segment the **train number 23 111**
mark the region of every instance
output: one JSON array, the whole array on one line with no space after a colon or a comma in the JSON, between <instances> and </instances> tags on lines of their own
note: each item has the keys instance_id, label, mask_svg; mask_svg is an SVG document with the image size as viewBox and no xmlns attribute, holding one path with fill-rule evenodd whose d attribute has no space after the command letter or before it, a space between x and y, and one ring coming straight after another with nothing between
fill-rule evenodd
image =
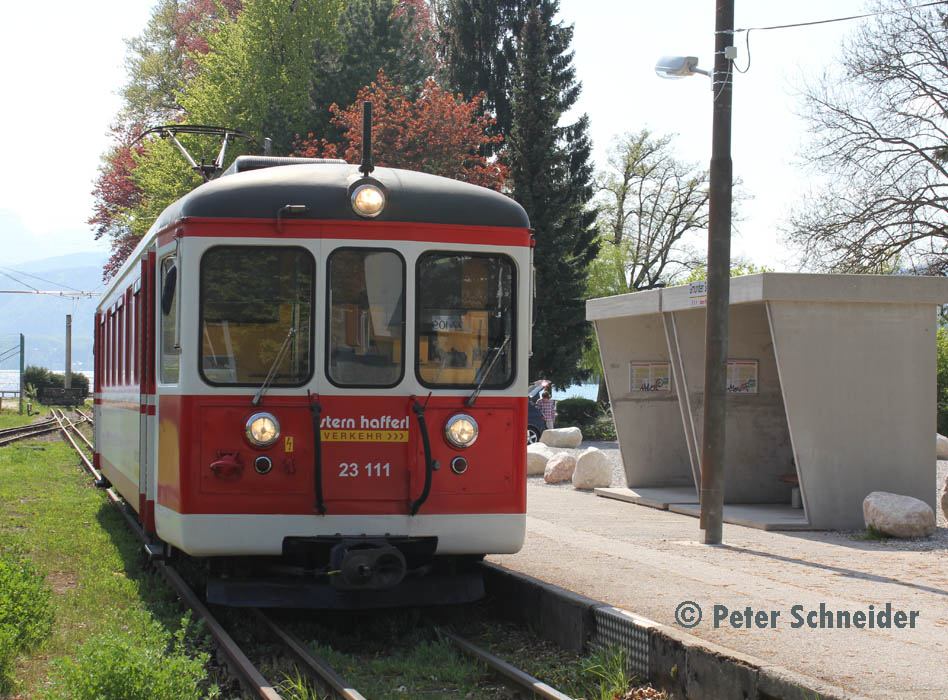
<instances>
[{"instance_id":1,"label":"train number 23 111","mask_svg":"<svg viewBox=\"0 0 948 700\"><path fill-rule=\"evenodd\" d=\"M355 477L362 476L370 478L381 477L390 477L390 464L371 463L361 466L354 462L350 463L339 463L339 477Z\"/></svg>"}]
</instances>

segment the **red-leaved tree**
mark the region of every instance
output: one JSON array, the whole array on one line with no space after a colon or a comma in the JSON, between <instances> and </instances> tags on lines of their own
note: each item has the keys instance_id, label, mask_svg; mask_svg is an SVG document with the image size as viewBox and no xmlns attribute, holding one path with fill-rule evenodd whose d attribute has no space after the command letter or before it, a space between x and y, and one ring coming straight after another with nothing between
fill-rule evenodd
<instances>
[{"instance_id":1,"label":"red-leaved tree","mask_svg":"<svg viewBox=\"0 0 948 700\"><path fill-rule=\"evenodd\" d=\"M114 275L137 244L139 238L132 234L124 215L140 204L142 193L130 175L137 165L134 156L141 153L144 147L142 143L131 145L143 129L139 126L130 127L114 126L112 130L117 145L104 157L92 192L94 199L93 215L87 220L94 228L94 237L96 241L104 237L111 239L111 255L103 270L103 279L107 280Z\"/></svg>"},{"instance_id":2,"label":"red-leaved tree","mask_svg":"<svg viewBox=\"0 0 948 700\"><path fill-rule=\"evenodd\" d=\"M206 54L209 50L207 35L216 32L221 22L226 18L232 21L237 17L242 8L242 0L188 0L178 12L174 21L175 47L183 54L182 74L185 81L193 76L197 66L193 55Z\"/></svg>"},{"instance_id":3,"label":"red-leaved tree","mask_svg":"<svg viewBox=\"0 0 948 700\"><path fill-rule=\"evenodd\" d=\"M446 92L431 78L426 81L417 99L412 101L403 87L392 84L381 70L375 82L361 89L355 102L345 109L332 104L333 124L343 132L348 144L340 146L312 136L296 142L296 156L342 158L350 162L358 162L361 156L362 136L362 102L373 102L372 146L374 163L381 166L408 169L444 176L501 191L505 188L509 170L505 164L489 160L480 154L480 146L486 144L502 144L503 136L490 136L486 131L493 120L477 113L483 96L479 94L469 101Z\"/></svg>"}]
</instances>

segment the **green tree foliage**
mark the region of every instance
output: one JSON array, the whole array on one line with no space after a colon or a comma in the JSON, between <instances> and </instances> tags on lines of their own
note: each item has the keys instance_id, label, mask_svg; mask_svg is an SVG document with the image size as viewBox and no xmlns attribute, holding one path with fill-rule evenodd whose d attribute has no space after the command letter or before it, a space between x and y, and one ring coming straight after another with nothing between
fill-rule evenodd
<instances>
[{"instance_id":1,"label":"green tree foliage","mask_svg":"<svg viewBox=\"0 0 948 700\"><path fill-rule=\"evenodd\" d=\"M430 9L422 2L408 2L404 0L348 0L339 16L336 34L329 41L316 41L312 80L312 113L306 130L316 138L325 138L332 142L342 142L342 136L330 121L332 105L349 105L354 102L359 91L374 81L381 70L394 83L408 90L408 97L417 97L427 79L435 74L435 59L431 38L426 29L431 20Z\"/></svg>"},{"instance_id":2,"label":"green tree foliage","mask_svg":"<svg viewBox=\"0 0 948 700\"><path fill-rule=\"evenodd\" d=\"M694 245L696 235L707 231L708 221L708 171L678 160L672 151L672 136L655 137L647 129L615 139L607 155L608 168L596 175L598 217L601 245L598 257L590 267L588 290L592 297L649 289L673 283L703 260L704 256Z\"/></svg>"},{"instance_id":3,"label":"green tree foliage","mask_svg":"<svg viewBox=\"0 0 948 700\"><path fill-rule=\"evenodd\" d=\"M213 34L223 19L236 17L241 7L241 0L161 0L155 7L142 35L127 41L126 70L129 78L121 91L124 105L120 118L125 125L151 126L172 121L184 114L177 97L195 71L194 57L208 52L207 36Z\"/></svg>"},{"instance_id":4,"label":"green tree foliage","mask_svg":"<svg viewBox=\"0 0 948 700\"><path fill-rule=\"evenodd\" d=\"M113 252L104 272L106 279L116 272L163 208L201 182L171 143L157 139L132 145L146 127L172 122L223 126L253 134L256 144L241 141L228 146L228 161L243 152L260 152L264 138L271 137L274 155L289 155L301 133L341 142L341 134L330 122L332 104L348 104L381 70L418 95L426 78L435 72L433 15L424 0L160 0L142 34L129 42L126 64L129 78L121 93L125 103L115 123L116 144L104 157L94 192L95 208L91 221L97 238L109 237ZM215 138L178 136L196 160L212 161L221 146Z\"/></svg>"},{"instance_id":5,"label":"green tree foliage","mask_svg":"<svg viewBox=\"0 0 948 700\"><path fill-rule=\"evenodd\" d=\"M103 157L93 191L94 203L93 215L88 221L94 228L96 240L105 237L111 241L112 253L103 271L105 280L115 273L134 248L151 221L138 216L140 208L149 204L155 198L137 180L149 181L149 176L136 177L134 172L143 158L144 145L133 142L148 127L181 119L185 115L177 97L194 71L194 57L208 51L205 35L214 33L223 16L234 18L241 7L240 0L162 0L156 6L142 34L127 42L126 68L129 79L121 91L124 104L113 126L114 144Z\"/></svg>"},{"instance_id":6,"label":"green tree foliage","mask_svg":"<svg viewBox=\"0 0 948 700\"><path fill-rule=\"evenodd\" d=\"M338 43L337 23L343 0L247 0L237 19L225 21L217 32L207 37L209 52L196 58L196 74L180 95L180 102L186 111L189 123L222 125L250 133L259 139L271 137L275 155L291 154L295 135L308 132L316 42L332 46Z\"/></svg>"},{"instance_id":7,"label":"green tree foliage","mask_svg":"<svg viewBox=\"0 0 948 700\"><path fill-rule=\"evenodd\" d=\"M556 386L566 386L589 375L581 366L582 353L588 345L588 328L585 318L585 272L598 250L594 225L596 212L585 208L592 196L588 119L584 116L567 127L558 126L563 113L572 106L578 96L578 87L573 84L565 91L556 87L558 80L573 72L561 64L572 56L552 55L548 48L557 45L558 38L571 37L571 28L558 27L554 32L544 20L541 8L554 13L558 4L545 2L531 7L518 42L518 61L511 97L513 120L509 136L509 158L513 196L525 207L535 231L536 305L533 351L530 363L530 376L550 379Z\"/></svg>"},{"instance_id":8,"label":"green tree foliage","mask_svg":"<svg viewBox=\"0 0 948 700\"><path fill-rule=\"evenodd\" d=\"M495 117L492 133L509 137L513 122L510 102L517 58L516 44L523 27L522 15L518 10L519 0L444 0L439 9L441 66L443 83L467 96L484 93L483 109ZM486 155L492 155L497 150L488 145L483 149Z\"/></svg>"},{"instance_id":9,"label":"green tree foliage","mask_svg":"<svg viewBox=\"0 0 948 700\"><path fill-rule=\"evenodd\" d=\"M58 374L44 368L32 366L25 367L23 380L25 385L30 385L34 387L38 396L44 388L63 388L65 384L65 378L63 374ZM70 372L71 387L81 389L83 398L89 396L89 380L86 375L74 372Z\"/></svg>"}]
</instances>

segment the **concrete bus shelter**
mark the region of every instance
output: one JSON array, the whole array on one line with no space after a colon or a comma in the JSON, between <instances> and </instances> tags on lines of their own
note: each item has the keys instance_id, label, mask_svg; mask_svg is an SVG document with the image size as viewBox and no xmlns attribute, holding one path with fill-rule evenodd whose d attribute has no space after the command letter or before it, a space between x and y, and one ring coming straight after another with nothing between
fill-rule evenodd
<instances>
[{"instance_id":1,"label":"concrete bus shelter","mask_svg":"<svg viewBox=\"0 0 948 700\"><path fill-rule=\"evenodd\" d=\"M914 496L935 508L936 360L937 305L948 301L948 278L894 276L761 273L730 280L724 521L772 529L862 529L862 500L875 490ZM704 372L705 282L590 300L586 318L594 322L629 489L597 489L601 495L691 514L699 513Z\"/></svg>"}]
</instances>

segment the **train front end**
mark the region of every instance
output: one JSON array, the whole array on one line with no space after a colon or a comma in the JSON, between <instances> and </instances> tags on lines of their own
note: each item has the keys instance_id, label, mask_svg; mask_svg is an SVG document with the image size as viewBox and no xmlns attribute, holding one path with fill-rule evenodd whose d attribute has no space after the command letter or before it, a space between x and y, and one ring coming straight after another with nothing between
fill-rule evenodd
<instances>
[{"instance_id":1,"label":"train front end","mask_svg":"<svg viewBox=\"0 0 948 700\"><path fill-rule=\"evenodd\" d=\"M346 164L302 164L237 172L198 188L172 208L159 223L153 259L156 315L153 507L155 532L164 543L210 563L209 600L222 604L309 607L363 607L468 601L483 594L474 562L487 553L515 553L522 545L525 527L525 402L530 329L531 240L527 218L518 204L496 192L419 173L378 168L369 178Z\"/></svg>"}]
</instances>

